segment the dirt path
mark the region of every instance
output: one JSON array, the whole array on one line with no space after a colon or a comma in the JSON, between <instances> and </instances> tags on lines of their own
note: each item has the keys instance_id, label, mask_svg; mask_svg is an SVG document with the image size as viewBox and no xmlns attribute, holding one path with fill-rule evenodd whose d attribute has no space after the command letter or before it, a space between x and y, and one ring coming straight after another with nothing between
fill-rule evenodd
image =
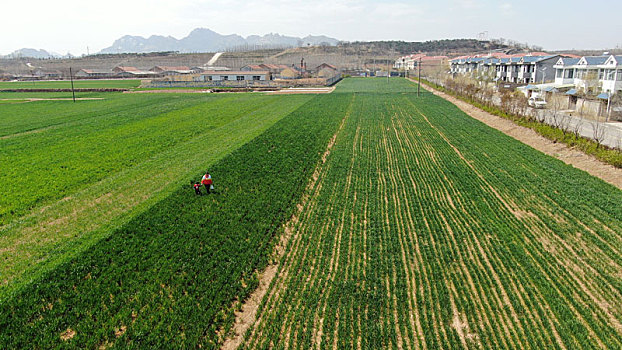
<instances>
[{"instance_id":1,"label":"dirt path","mask_svg":"<svg viewBox=\"0 0 622 350\"><path fill-rule=\"evenodd\" d=\"M546 154L561 160L567 164L571 165L603 180L622 190L622 169L616 168L610 165L604 163L589 155L560 143L556 143L536 133L534 130L514 124L512 121L493 115L478 108L468 103L442 92L436 90L425 84L421 85L436 95L452 103L470 116L518 140Z\"/></svg>"},{"instance_id":2,"label":"dirt path","mask_svg":"<svg viewBox=\"0 0 622 350\"><path fill-rule=\"evenodd\" d=\"M9 101L24 102L45 101L71 101L74 99L72 98L22 98L10 99L6 98L4 99L0 99L0 101ZM81 100L104 100L104 98L75 98L76 101Z\"/></svg>"},{"instance_id":3,"label":"dirt path","mask_svg":"<svg viewBox=\"0 0 622 350\"><path fill-rule=\"evenodd\" d=\"M147 93L211 93L210 89L204 88L206 89L166 89L148 90L126 91L124 93L134 94Z\"/></svg>"},{"instance_id":4,"label":"dirt path","mask_svg":"<svg viewBox=\"0 0 622 350\"><path fill-rule=\"evenodd\" d=\"M335 87L327 87L323 88L291 88L279 90L277 91L267 92L267 94L319 94L330 93L334 91Z\"/></svg>"}]
</instances>

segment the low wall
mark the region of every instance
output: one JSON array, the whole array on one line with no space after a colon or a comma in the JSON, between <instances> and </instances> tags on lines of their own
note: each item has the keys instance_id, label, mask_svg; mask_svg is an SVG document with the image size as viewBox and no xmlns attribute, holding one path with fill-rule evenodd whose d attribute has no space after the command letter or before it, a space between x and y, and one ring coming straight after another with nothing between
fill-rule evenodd
<instances>
[{"instance_id":1,"label":"low wall","mask_svg":"<svg viewBox=\"0 0 622 350\"><path fill-rule=\"evenodd\" d=\"M602 111L602 103L599 101L589 100L578 97L576 105L575 110L576 111L585 115L595 116L599 116Z\"/></svg>"},{"instance_id":2,"label":"low wall","mask_svg":"<svg viewBox=\"0 0 622 350\"><path fill-rule=\"evenodd\" d=\"M286 79L259 81L252 81L248 80L242 81L206 81L202 82L192 81L162 81L152 80L151 82L143 84L141 87L148 88L248 88L252 89L259 88L274 88L295 87L318 86L329 86L334 84L342 78L339 76L335 76L331 78L316 78L294 79Z\"/></svg>"}]
</instances>

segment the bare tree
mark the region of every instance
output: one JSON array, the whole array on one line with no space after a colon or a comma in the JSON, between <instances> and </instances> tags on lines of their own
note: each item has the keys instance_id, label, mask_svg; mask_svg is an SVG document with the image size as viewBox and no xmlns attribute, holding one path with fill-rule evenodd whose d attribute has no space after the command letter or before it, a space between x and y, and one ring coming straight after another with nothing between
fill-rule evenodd
<instances>
[{"instance_id":1,"label":"bare tree","mask_svg":"<svg viewBox=\"0 0 622 350\"><path fill-rule=\"evenodd\" d=\"M540 123L544 123L546 121L546 117L547 113L546 110L534 109L533 110L533 114L536 121Z\"/></svg>"},{"instance_id":2,"label":"bare tree","mask_svg":"<svg viewBox=\"0 0 622 350\"><path fill-rule=\"evenodd\" d=\"M564 114L561 110L562 110L562 105L560 100L556 98L550 98L548 105L550 112L552 124L555 128L560 128L565 136L570 130L570 118Z\"/></svg>"},{"instance_id":3,"label":"bare tree","mask_svg":"<svg viewBox=\"0 0 622 350\"><path fill-rule=\"evenodd\" d=\"M597 148L600 147L605 136L605 125L597 120L594 120L589 122L592 128L592 138L597 144Z\"/></svg>"},{"instance_id":4,"label":"bare tree","mask_svg":"<svg viewBox=\"0 0 622 350\"><path fill-rule=\"evenodd\" d=\"M576 138L580 137L580 132L582 128L584 120L582 114L580 114L579 117L579 119L574 123L572 127L572 131L575 137Z\"/></svg>"},{"instance_id":5,"label":"bare tree","mask_svg":"<svg viewBox=\"0 0 622 350\"><path fill-rule=\"evenodd\" d=\"M610 104L608 114L609 121L610 120L622 121L622 93L617 93L612 96L609 102Z\"/></svg>"}]
</instances>

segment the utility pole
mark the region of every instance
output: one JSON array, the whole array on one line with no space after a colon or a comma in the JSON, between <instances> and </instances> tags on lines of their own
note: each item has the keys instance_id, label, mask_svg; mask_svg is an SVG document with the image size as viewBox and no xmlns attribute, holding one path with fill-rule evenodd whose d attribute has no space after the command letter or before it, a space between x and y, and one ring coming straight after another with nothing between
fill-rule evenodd
<instances>
[{"instance_id":1,"label":"utility pole","mask_svg":"<svg viewBox=\"0 0 622 350\"><path fill-rule=\"evenodd\" d=\"M405 59L406 58L402 57L402 62L401 67L404 71L404 77L407 78L407 73L406 68Z\"/></svg>"},{"instance_id":2,"label":"utility pole","mask_svg":"<svg viewBox=\"0 0 622 350\"><path fill-rule=\"evenodd\" d=\"M420 92L421 78L421 57L419 57L418 68L418 79L417 94L418 98L420 96Z\"/></svg>"},{"instance_id":3,"label":"utility pole","mask_svg":"<svg viewBox=\"0 0 622 350\"><path fill-rule=\"evenodd\" d=\"M390 60L391 62L390 56L387 56L387 83L389 83L390 71Z\"/></svg>"},{"instance_id":4,"label":"utility pole","mask_svg":"<svg viewBox=\"0 0 622 350\"><path fill-rule=\"evenodd\" d=\"M72 68L71 67L69 68L70 76L71 85L73 101L74 103L76 102L75 98L75 94L73 80L72 72Z\"/></svg>"}]
</instances>

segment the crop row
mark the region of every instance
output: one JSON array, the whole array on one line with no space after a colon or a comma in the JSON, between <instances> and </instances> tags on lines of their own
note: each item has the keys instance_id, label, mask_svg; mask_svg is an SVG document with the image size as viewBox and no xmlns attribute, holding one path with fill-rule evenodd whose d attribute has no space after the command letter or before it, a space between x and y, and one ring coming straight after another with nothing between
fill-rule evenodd
<instances>
[{"instance_id":1,"label":"crop row","mask_svg":"<svg viewBox=\"0 0 622 350\"><path fill-rule=\"evenodd\" d=\"M622 334L619 327L622 317L621 285L622 209L612 203L622 203L622 193L611 186L517 142L464 115L453 106L429 94L399 93L370 93L377 80L349 80L349 90L367 92L356 96L354 107L341 132L288 245L277 274L259 308L256 321L246 334L244 348L451 348L621 348ZM405 85L392 79L397 91L404 92Z\"/></svg>"},{"instance_id":2,"label":"crop row","mask_svg":"<svg viewBox=\"0 0 622 350\"><path fill-rule=\"evenodd\" d=\"M224 158L209 169L215 179L216 195L196 196L190 188L184 186L78 256L63 264L21 289L0 305L0 344L5 348L95 347L104 346L147 348L173 344L177 347L215 346L221 339L219 331L231 323L233 314L232 306L236 300L242 300L258 285L254 272L266 264L273 245L273 238L291 214L320 156L344 115L351 98L345 93L315 98L274 125L270 129Z\"/></svg>"}]
</instances>

